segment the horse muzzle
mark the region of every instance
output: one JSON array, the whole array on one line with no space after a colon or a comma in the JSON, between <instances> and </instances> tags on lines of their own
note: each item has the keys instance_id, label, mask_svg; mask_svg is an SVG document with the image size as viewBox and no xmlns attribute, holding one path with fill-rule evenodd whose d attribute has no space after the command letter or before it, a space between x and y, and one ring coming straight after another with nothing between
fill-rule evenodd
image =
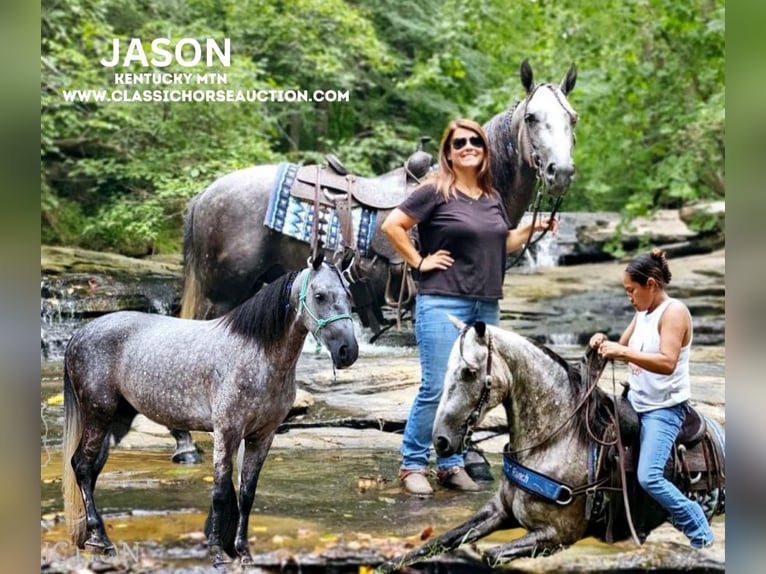
<instances>
[{"instance_id":1,"label":"horse muzzle","mask_svg":"<svg viewBox=\"0 0 766 574\"><path fill-rule=\"evenodd\" d=\"M438 456L444 458L451 456L457 452L462 450L462 438L458 436L453 436L451 433L445 432L445 429L441 429L434 427L432 438L434 448Z\"/></svg>"},{"instance_id":2,"label":"horse muzzle","mask_svg":"<svg viewBox=\"0 0 766 574\"><path fill-rule=\"evenodd\" d=\"M573 180L575 172L575 167L573 163L563 164L558 164L554 162L549 162L541 174L551 194L555 196L563 195L567 190Z\"/></svg>"},{"instance_id":3,"label":"horse muzzle","mask_svg":"<svg viewBox=\"0 0 766 574\"><path fill-rule=\"evenodd\" d=\"M358 359L358 345L355 339L347 342L345 341L336 345L329 346L330 351L334 366L339 369L347 368L353 364Z\"/></svg>"}]
</instances>

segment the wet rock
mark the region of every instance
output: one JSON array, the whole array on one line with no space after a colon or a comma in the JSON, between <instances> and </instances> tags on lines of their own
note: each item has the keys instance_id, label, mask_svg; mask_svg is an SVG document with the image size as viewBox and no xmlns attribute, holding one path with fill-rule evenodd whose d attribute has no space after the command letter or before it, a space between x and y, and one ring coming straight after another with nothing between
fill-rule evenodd
<instances>
[{"instance_id":1,"label":"wet rock","mask_svg":"<svg viewBox=\"0 0 766 574\"><path fill-rule=\"evenodd\" d=\"M59 247L41 246L41 359L53 360L62 358L66 343L73 332L86 321L110 312L122 310L133 310L151 313L174 314L179 307L181 291L181 267L176 263L141 260L114 254Z\"/></svg>"}]
</instances>

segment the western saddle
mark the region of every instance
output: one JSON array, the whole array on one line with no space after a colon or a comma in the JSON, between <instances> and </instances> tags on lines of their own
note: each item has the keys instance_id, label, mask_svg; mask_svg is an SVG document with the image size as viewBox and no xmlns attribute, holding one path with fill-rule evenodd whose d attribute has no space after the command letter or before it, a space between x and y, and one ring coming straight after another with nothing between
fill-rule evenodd
<instances>
[{"instance_id":1,"label":"western saddle","mask_svg":"<svg viewBox=\"0 0 766 574\"><path fill-rule=\"evenodd\" d=\"M349 284L357 312L364 326L372 328L376 335L381 331L381 326L385 321L369 285L368 272L373 261L363 261L355 251L352 209L360 206L373 211L390 211L402 202L430 171L432 156L422 149L428 138L423 137L416 152L410 155L404 166L374 177L364 177L351 174L335 154L326 154L327 165L305 165L299 167L290 194L293 198L314 203L314 214L319 214L320 205L337 211L343 247L340 257L351 259L343 273ZM391 307L398 310L398 320L403 310L409 308L415 293L415 284L404 261L381 231L384 216L377 216L375 220L375 228L370 246L374 253L388 261L388 267L384 301ZM312 233L312 252L319 240L318 220L315 215Z\"/></svg>"}]
</instances>

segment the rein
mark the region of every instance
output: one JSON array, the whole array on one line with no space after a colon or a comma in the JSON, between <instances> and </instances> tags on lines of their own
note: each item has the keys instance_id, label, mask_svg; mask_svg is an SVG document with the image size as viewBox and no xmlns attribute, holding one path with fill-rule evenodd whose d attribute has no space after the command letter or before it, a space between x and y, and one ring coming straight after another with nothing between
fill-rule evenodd
<instances>
[{"instance_id":1,"label":"rein","mask_svg":"<svg viewBox=\"0 0 766 574\"><path fill-rule=\"evenodd\" d=\"M522 452L527 452L543 445L552 439L566 427L577 414L587 403L597 386L599 377L594 377L590 385L573 410L562 423L543 439L529 446L513 451L509 451L512 456Z\"/></svg>"}]
</instances>

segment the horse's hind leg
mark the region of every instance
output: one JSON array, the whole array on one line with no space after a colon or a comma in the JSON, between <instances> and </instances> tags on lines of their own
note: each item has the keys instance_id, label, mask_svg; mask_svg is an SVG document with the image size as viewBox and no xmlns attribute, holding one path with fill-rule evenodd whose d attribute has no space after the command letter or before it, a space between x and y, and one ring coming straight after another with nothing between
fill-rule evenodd
<instances>
[{"instance_id":1,"label":"horse's hind leg","mask_svg":"<svg viewBox=\"0 0 766 574\"><path fill-rule=\"evenodd\" d=\"M81 441L72 458L71 463L82 495L85 508L87 537L82 546L109 555L115 555L114 546L107 536L102 519L97 510L94 499L94 491L97 478L107 459L109 447L109 424L101 422L85 424Z\"/></svg>"},{"instance_id":2,"label":"horse's hind leg","mask_svg":"<svg viewBox=\"0 0 766 574\"><path fill-rule=\"evenodd\" d=\"M375 574L386 574L402 569L411 564L431 557L457 549L461 545L470 543L482 538L499 529L511 527L516 525L515 519L506 513L498 494L492 500L467 521L455 528L445 533L402 557L385 562L376 569Z\"/></svg>"},{"instance_id":3,"label":"horse's hind leg","mask_svg":"<svg viewBox=\"0 0 766 574\"><path fill-rule=\"evenodd\" d=\"M171 458L172 462L180 464L198 464L202 462L200 450L193 441L190 433L184 430L168 429L176 441L176 449Z\"/></svg>"},{"instance_id":4,"label":"horse's hind leg","mask_svg":"<svg viewBox=\"0 0 766 574\"><path fill-rule=\"evenodd\" d=\"M235 543L235 549L240 558L242 565L252 565L252 559L248 546L248 538L249 516L253 505L255 493L260 472L273 440L274 434L263 440L257 440L253 438L246 438L243 458L240 473L239 518Z\"/></svg>"}]
</instances>

